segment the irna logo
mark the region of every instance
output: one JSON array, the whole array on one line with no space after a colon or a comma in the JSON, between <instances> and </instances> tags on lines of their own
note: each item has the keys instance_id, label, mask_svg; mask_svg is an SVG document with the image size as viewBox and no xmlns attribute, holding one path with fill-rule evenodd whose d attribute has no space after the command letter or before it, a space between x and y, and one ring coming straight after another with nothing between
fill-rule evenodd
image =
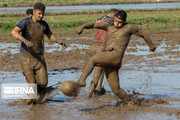
<instances>
[{"instance_id":1,"label":"irna logo","mask_svg":"<svg viewBox=\"0 0 180 120\"><path fill-rule=\"evenodd\" d=\"M1 87L1 98L4 99L36 99L37 97L37 85L35 84L19 83L18 84L12 83L5 83L7 84L2 84Z\"/></svg>"}]
</instances>

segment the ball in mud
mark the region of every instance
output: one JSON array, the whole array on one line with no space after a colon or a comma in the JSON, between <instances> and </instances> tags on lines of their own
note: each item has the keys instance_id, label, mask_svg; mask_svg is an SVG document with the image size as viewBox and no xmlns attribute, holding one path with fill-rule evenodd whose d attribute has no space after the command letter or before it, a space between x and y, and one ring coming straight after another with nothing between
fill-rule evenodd
<instances>
[{"instance_id":1,"label":"ball in mud","mask_svg":"<svg viewBox=\"0 0 180 120\"><path fill-rule=\"evenodd\" d=\"M78 94L80 90L80 87L79 89L78 84L72 81L67 81L63 82L60 89L61 89L62 93L68 96L71 96L76 97Z\"/></svg>"}]
</instances>

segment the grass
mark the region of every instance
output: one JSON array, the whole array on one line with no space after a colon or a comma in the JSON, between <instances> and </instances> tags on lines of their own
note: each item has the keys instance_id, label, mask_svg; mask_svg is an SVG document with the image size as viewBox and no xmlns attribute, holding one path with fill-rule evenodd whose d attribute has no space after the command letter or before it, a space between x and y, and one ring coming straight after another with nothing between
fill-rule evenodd
<instances>
[{"instance_id":1,"label":"grass","mask_svg":"<svg viewBox=\"0 0 180 120\"><path fill-rule=\"evenodd\" d=\"M51 5L75 5L92 4L121 4L138 3L147 3L164 2L178 2L178 0L37 0L40 2L46 3L44 4L48 6ZM33 6L35 2L30 0L1 0L0 5L0 6L4 7L13 6Z\"/></svg>"},{"instance_id":2,"label":"grass","mask_svg":"<svg viewBox=\"0 0 180 120\"><path fill-rule=\"evenodd\" d=\"M129 16L128 22L131 23L138 25L139 27L145 29L152 30L157 29L155 30L164 29L174 29L178 28L179 30L180 26L180 15L173 14L173 11L172 13L170 12L166 13L166 11L163 15L161 12L158 15L156 12L156 15L150 14L143 14L135 16Z\"/></svg>"},{"instance_id":3,"label":"grass","mask_svg":"<svg viewBox=\"0 0 180 120\"><path fill-rule=\"evenodd\" d=\"M179 29L180 27L180 16L179 12L180 8L175 8L177 9L158 9L142 10L136 9L138 10L130 10L132 9L126 10L128 15L128 17L127 22L130 23L135 24L141 28L148 30L170 29ZM89 11L77 12L65 13L55 14L47 13L47 14L44 18L48 23L52 31L67 30L75 30L75 28L85 23L90 22L94 22L96 18L105 15L109 11L103 10L99 10L95 11ZM26 17L25 15L21 14L14 14L8 15L0 15L0 34L10 33L10 32L20 21L21 20Z\"/></svg>"}]
</instances>

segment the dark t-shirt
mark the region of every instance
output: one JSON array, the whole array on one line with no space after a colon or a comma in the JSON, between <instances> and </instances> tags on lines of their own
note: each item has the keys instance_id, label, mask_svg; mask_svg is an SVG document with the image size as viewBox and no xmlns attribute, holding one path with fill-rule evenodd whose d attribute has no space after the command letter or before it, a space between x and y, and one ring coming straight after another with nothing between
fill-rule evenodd
<instances>
[{"instance_id":1,"label":"dark t-shirt","mask_svg":"<svg viewBox=\"0 0 180 120\"><path fill-rule=\"evenodd\" d=\"M28 36L26 36L28 33L27 28L26 30L27 27L30 23L31 20L33 23L32 18L33 17L29 17L27 18L26 18L21 21L20 22L17 26L20 28L21 28L22 32L22 36L27 39L28 39ZM49 35L47 34L51 33L51 31L47 23L43 20L42 20L38 22L46 28L46 30L45 28L44 34Z\"/></svg>"},{"instance_id":2,"label":"dark t-shirt","mask_svg":"<svg viewBox=\"0 0 180 120\"><path fill-rule=\"evenodd\" d=\"M27 55L25 54L29 53L33 55L43 55L44 51L44 34L49 35L51 33L52 33L47 23L43 20L36 22L38 23L33 22L32 17L28 18L26 18L21 21L17 26L22 30L22 36L29 41L31 41L33 43L33 47L32 48L28 48L25 43L22 42L21 45L20 52L22 53L23 57L27 57Z\"/></svg>"}]
</instances>

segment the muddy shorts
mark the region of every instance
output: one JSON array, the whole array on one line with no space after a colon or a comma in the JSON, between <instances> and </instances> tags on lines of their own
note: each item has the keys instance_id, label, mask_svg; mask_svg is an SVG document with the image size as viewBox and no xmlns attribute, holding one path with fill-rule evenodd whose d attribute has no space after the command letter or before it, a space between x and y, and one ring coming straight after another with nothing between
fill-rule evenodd
<instances>
[{"instance_id":1,"label":"muddy shorts","mask_svg":"<svg viewBox=\"0 0 180 120\"><path fill-rule=\"evenodd\" d=\"M29 58L20 58L20 62L24 76L26 77L26 82L31 83L36 83L38 80L38 84L41 86L46 86L48 82L47 71L46 64L44 59L38 60L36 58L32 58L28 57Z\"/></svg>"}]
</instances>

